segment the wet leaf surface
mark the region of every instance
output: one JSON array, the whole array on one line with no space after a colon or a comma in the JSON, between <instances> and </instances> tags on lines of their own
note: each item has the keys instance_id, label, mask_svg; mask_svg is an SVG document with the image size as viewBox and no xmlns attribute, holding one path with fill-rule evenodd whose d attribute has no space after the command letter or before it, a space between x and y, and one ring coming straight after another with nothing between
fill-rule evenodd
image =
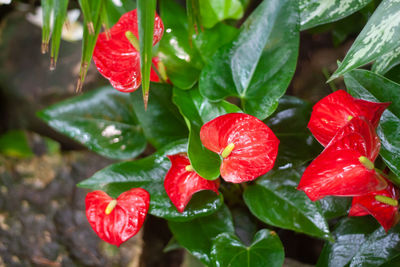
<instances>
[{"instance_id":1,"label":"wet leaf surface","mask_svg":"<svg viewBox=\"0 0 400 267\"><path fill-rule=\"evenodd\" d=\"M202 191L194 195L183 213L178 212L176 208L170 200L164 188L164 178L171 165L170 161L166 156L185 152L187 147L187 140L172 143L153 155L139 160L114 164L96 173L88 179L80 183L80 187L106 191L111 197L116 197L123 192L135 187L139 187L147 190L150 194L150 204L149 213L156 216L175 221L187 221L200 217L209 215L216 211L223 203L222 193L217 196L214 192L208 191Z\"/></svg>"},{"instance_id":2,"label":"wet leaf surface","mask_svg":"<svg viewBox=\"0 0 400 267\"><path fill-rule=\"evenodd\" d=\"M146 143L141 127L137 125L132 103L128 94L121 93L110 87L104 87L69 99L49 107L39 112L38 116L49 124L53 128L81 143L90 149L106 157L118 159L126 159L133 158L140 154L145 149Z\"/></svg>"}]
</instances>

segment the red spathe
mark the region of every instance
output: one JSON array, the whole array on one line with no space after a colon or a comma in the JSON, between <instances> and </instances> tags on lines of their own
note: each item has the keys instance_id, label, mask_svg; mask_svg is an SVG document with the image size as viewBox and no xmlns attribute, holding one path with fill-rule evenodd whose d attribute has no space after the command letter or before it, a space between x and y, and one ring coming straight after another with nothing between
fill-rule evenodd
<instances>
[{"instance_id":1,"label":"red spathe","mask_svg":"<svg viewBox=\"0 0 400 267\"><path fill-rule=\"evenodd\" d=\"M134 188L123 193L116 199L117 201L116 205L109 215L105 213L106 209L108 205L113 199L104 192L102 191L95 191L87 194L85 201L86 205L86 216L91 226L98 236L105 241L113 245L119 246L133 236L138 233L143 224L149 208L150 196L148 192L141 188Z\"/></svg>"},{"instance_id":2,"label":"red spathe","mask_svg":"<svg viewBox=\"0 0 400 267\"><path fill-rule=\"evenodd\" d=\"M277 157L279 141L270 128L260 120L253 116L242 113L232 113L220 116L202 126L200 133L200 138L204 146L208 149L221 155L225 148L230 144L234 144L234 148L228 156L224 158L220 168L221 175L224 180L234 183L239 183L253 180L271 170Z\"/></svg>"}]
</instances>

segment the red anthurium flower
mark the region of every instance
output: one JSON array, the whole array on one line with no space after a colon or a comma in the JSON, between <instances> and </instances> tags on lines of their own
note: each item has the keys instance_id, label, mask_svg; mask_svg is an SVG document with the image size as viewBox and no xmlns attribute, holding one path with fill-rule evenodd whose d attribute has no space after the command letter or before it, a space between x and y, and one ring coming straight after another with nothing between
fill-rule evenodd
<instances>
[{"instance_id":1,"label":"red anthurium flower","mask_svg":"<svg viewBox=\"0 0 400 267\"><path fill-rule=\"evenodd\" d=\"M316 139L325 147L335 135L337 131L347 123L351 118L361 116L365 117L376 128L379 123L380 118L383 112L391 103L376 103L354 98L344 90L339 90L322 99L314 105L310 120L308 124L308 127Z\"/></svg>"},{"instance_id":2,"label":"red anthurium flower","mask_svg":"<svg viewBox=\"0 0 400 267\"><path fill-rule=\"evenodd\" d=\"M140 54L137 47L138 33L137 13L136 9L123 15L117 23L110 29L108 33L100 33L93 54L93 58L97 68L102 75L109 80L112 86L116 89L123 92L131 92L136 90L141 84L140 65ZM154 27L153 45L160 41L163 33L164 27L160 18L156 13ZM153 69L152 81L159 81L159 78L155 79L155 74Z\"/></svg>"},{"instance_id":3,"label":"red anthurium flower","mask_svg":"<svg viewBox=\"0 0 400 267\"><path fill-rule=\"evenodd\" d=\"M179 212L183 212L186 206L189 202L192 197L192 195L199 191L206 190L211 190L218 194L219 181L215 180L213 181L205 179L201 177L194 171L186 154L187 153L179 153L181 154L169 155L168 156L172 164L171 167L165 177L164 186L168 196Z\"/></svg>"},{"instance_id":4,"label":"red anthurium flower","mask_svg":"<svg viewBox=\"0 0 400 267\"><path fill-rule=\"evenodd\" d=\"M308 166L303 175L299 184L298 189L304 191L312 201L320 199L328 195L341 196L358 196L367 194L382 189L388 184L376 173L373 162L377 156L380 146L380 141L376 134L372 125L366 120L360 117L357 117L350 120L337 134L321 154Z\"/></svg>"},{"instance_id":5,"label":"red anthurium flower","mask_svg":"<svg viewBox=\"0 0 400 267\"><path fill-rule=\"evenodd\" d=\"M392 183L388 181L386 181L388 185L385 189L378 191L372 192L368 194L362 196L354 197L352 202L352 206L349 212L349 216L357 216L372 215L383 227L387 231L394 225L398 222L399 218L398 209L398 205L399 193L398 189L394 187Z\"/></svg>"},{"instance_id":6,"label":"red anthurium flower","mask_svg":"<svg viewBox=\"0 0 400 267\"><path fill-rule=\"evenodd\" d=\"M86 202L86 216L91 226L98 236L105 241L113 245L119 246L133 236L138 233L143 224L149 208L150 196L148 192L141 188L134 188L121 194L117 199L113 199L104 192L102 191L95 191L87 194L85 202Z\"/></svg>"},{"instance_id":7,"label":"red anthurium flower","mask_svg":"<svg viewBox=\"0 0 400 267\"><path fill-rule=\"evenodd\" d=\"M270 128L257 118L247 114L241 113L232 113L220 116L202 126L200 133L200 138L204 146L208 149L221 155L223 159L220 169L222 178L228 182L237 183L253 180L271 170L277 157L279 141Z\"/></svg>"}]
</instances>

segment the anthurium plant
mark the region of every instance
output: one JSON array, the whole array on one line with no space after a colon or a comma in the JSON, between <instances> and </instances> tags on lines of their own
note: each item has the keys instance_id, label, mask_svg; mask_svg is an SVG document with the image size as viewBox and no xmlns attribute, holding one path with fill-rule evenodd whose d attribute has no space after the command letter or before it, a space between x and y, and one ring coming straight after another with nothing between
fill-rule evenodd
<instances>
[{"instance_id":1,"label":"anthurium plant","mask_svg":"<svg viewBox=\"0 0 400 267\"><path fill-rule=\"evenodd\" d=\"M399 188L400 184L400 83L400 0L298 0L197 0L177 1L173 0L101 1L79 0L84 19L84 26L81 69L77 89L84 93L40 111L37 115L52 127L106 157L120 161L100 170L77 185L90 190L86 198L86 216L93 230L102 240L118 247L139 232L149 214L166 220L176 243L208 266L283 266L285 251L279 236L280 228L326 241L316 266L400 266ZM344 58L339 58L337 70L326 79L331 82L344 77L344 85L313 104L286 92L295 73L298 58L301 32L330 25L358 13L366 14L366 21ZM43 0L43 53L49 49L54 68L57 61L60 32L69 1ZM84 80L91 58L108 85L93 91L85 91ZM238 206L249 225L238 234L235 215Z\"/></svg>"}]
</instances>

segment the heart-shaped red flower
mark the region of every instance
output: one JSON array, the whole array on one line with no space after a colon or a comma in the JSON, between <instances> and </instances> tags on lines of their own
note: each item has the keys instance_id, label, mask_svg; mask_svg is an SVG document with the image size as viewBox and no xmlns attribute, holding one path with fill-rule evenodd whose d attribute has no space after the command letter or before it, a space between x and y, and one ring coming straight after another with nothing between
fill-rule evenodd
<instances>
[{"instance_id":1,"label":"heart-shaped red flower","mask_svg":"<svg viewBox=\"0 0 400 267\"><path fill-rule=\"evenodd\" d=\"M312 201L320 199L328 195L341 196L358 196L367 194L382 189L386 187L386 183L375 170L373 163L378 154L380 146L380 142L372 125L366 120L360 117L352 119L340 130L321 154L308 166L303 175L299 184L298 189L304 191Z\"/></svg>"},{"instance_id":2,"label":"heart-shaped red flower","mask_svg":"<svg viewBox=\"0 0 400 267\"><path fill-rule=\"evenodd\" d=\"M118 90L124 92L131 92L136 90L141 84L140 64L140 54L127 38L126 34L128 31L138 38L137 10L136 9L123 15L119 20L109 31L109 33L100 33L94 50L93 57L96 67L103 76L108 79L113 87ZM154 28L153 45L160 41L163 34L164 28L163 24L159 16L156 13L155 17ZM152 69L152 81L159 81L158 76L155 80L155 73Z\"/></svg>"},{"instance_id":3,"label":"heart-shaped red flower","mask_svg":"<svg viewBox=\"0 0 400 267\"><path fill-rule=\"evenodd\" d=\"M335 135L339 129L343 127L351 118L361 116L365 117L366 119L370 121L374 128L378 126L380 118L383 112L391 103L376 103L354 98L344 90L339 90L322 99L314 105L310 120L308 124L308 127L316 139L325 147Z\"/></svg>"},{"instance_id":4,"label":"heart-shaped red flower","mask_svg":"<svg viewBox=\"0 0 400 267\"><path fill-rule=\"evenodd\" d=\"M105 241L113 245L119 246L133 236L138 233L143 224L149 208L150 196L148 192L141 188L134 188L123 193L115 200L102 191L95 191L87 194L85 201L86 205L86 216L91 226L98 236Z\"/></svg>"},{"instance_id":5,"label":"heart-shaped red flower","mask_svg":"<svg viewBox=\"0 0 400 267\"><path fill-rule=\"evenodd\" d=\"M383 227L387 231L394 225L398 222L399 218L398 210L398 206L399 192L390 181L386 180L387 184L388 184L386 188L382 190L373 192L362 196L354 197L352 202L352 206L349 212L349 216L359 216L372 215Z\"/></svg>"},{"instance_id":6,"label":"heart-shaped red flower","mask_svg":"<svg viewBox=\"0 0 400 267\"><path fill-rule=\"evenodd\" d=\"M261 121L255 117L244 113L229 113L231 114L222 115L203 125L200 132L200 137L201 141L206 148L221 155L223 159L220 169L222 178L228 182L237 183L253 180L271 170L277 157L279 141L270 128Z\"/></svg>"},{"instance_id":7,"label":"heart-shaped red flower","mask_svg":"<svg viewBox=\"0 0 400 267\"><path fill-rule=\"evenodd\" d=\"M201 177L194 171L186 154L187 153L179 153L181 154L167 155L171 162L171 167L167 173L164 182L164 187L170 199L175 206L179 212L183 212L186 206L189 202L192 197L192 195L199 191L206 190L211 190L218 194L219 182L218 180L210 181L212 180L207 180Z\"/></svg>"}]
</instances>

